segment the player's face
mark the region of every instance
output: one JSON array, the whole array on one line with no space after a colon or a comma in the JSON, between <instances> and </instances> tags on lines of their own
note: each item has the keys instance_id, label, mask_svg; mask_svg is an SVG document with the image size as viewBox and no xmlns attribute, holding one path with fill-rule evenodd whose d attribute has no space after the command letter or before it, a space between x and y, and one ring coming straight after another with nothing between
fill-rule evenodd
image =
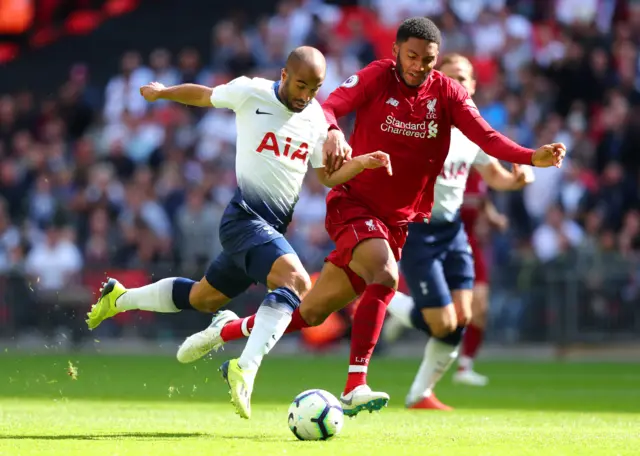
<instances>
[{"instance_id":1,"label":"player's face","mask_svg":"<svg viewBox=\"0 0 640 456\"><path fill-rule=\"evenodd\" d=\"M393 54L396 59L396 66L399 75L408 86L413 87L420 86L425 80L430 71L435 67L439 51L438 44L413 37L402 43L394 43L393 50Z\"/></svg>"},{"instance_id":2,"label":"player's face","mask_svg":"<svg viewBox=\"0 0 640 456\"><path fill-rule=\"evenodd\" d=\"M459 82L466 89L470 96L474 95L476 87L476 82L473 76L473 69L469 62L465 60L460 59L453 62L443 65L440 69L445 75Z\"/></svg>"},{"instance_id":3,"label":"player's face","mask_svg":"<svg viewBox=\"0 0 640 456\"><path fill-rule=\"evenodd\" d=\"M288 109L294 112L302 112L310 102L314 99L323 83L325 75L324 71L319 71L310 67L306 67L296 71L289 72L285 69L282 70L281 84L282 88L281 97Z\"/></svg>"}]
</instances>

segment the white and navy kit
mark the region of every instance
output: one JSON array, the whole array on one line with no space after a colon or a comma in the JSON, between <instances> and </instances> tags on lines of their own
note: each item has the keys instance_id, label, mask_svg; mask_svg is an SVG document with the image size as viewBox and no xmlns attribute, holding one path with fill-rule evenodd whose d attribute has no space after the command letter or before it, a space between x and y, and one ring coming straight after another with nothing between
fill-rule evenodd
<instances>
[{"instance_id":1,"label":"white and navy kit","mask_svg":"<svg viewBox=\"0 0 640 456\"><path fill-rule=\"evenodd\" d=\"M417 308L441 307L452 303L450 290L473 289L474 276L473 257L459 214L463 201L467 178L471 167L490 164L494 159L483 152L458 129L453 128L449 153L435 186L435 199L431 218L428 223L410 223L408 236L400 265ZM421 314L418 320L424 325Z\"/></svg>"},{"instance_id":2,"label":"white and navy kit","mask_svg":"<svg viewBox=\"0 0 640 456\"><path fill-rule=\"evenodd\" d=\"M212 92L211 101L214 107L232 109L236 115L237 132L236 155L236 171L238 187L223 215L220 226L220 236L223 252L209 267L205 276L211 285L230 298L237 296L254 283L264 283L274 261L282 255L295 252L283 236L291 220L309 164L315 168L322 167L322 148L327 136L328 127L320 104L314 100L300 113L290 112L278 97L279 83L259 78L240 77L227 84L215 87Z\"/></svg>"}]
</instances>

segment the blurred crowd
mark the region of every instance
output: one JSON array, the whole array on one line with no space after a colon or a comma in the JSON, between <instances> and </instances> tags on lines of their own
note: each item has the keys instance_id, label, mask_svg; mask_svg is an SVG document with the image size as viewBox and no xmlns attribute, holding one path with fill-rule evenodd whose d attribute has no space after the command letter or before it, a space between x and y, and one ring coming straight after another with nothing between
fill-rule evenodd
<instances>
[{"instance_id":1,"label":"blurred crowd","mask_svg":"<svg viewBox=\"0 0 640 456\"><path fill-rule=\"evenodd\" d=\"M221 19L213 25L211 50L205 56L188 47L173 55L161 46L146 56L134 50L127 52L105 88L92 84L91 69L78 62L57 92L45 99L36 99L28 92L0 94L0 274L20 270L30 277L30 287L41 292L61 291L81 283L90 271L140 270L199 278L207 262L221 250L217 233L220 216L235 187L234 167L235 121L232 111L190 108L167 102L148 104L137 93L140 86L154 80L167 85L191 82L214 86L242 74L277 79L289 50L304 43L316 46L327 55L328 73L319 96L320 102L354 72L376 58L389 56L394 29L404 17L426 14L438 23L443 33L442 52L460 52L472 58L478 82L476 102L485 118L497 129L525 146L564 141L569 154L563 169L536 169L536 182L520 193L494 195L497 207L511 217L510 230L496 236L485 231L486 247L497 264L505 264L515 255L547 263L572 253L589 262L632 262L640 250L640 2L607 0L373 0L363 7L345 9L316 0L280 0L274 14L249 23L237 18ZM326 191L310 172L288 235L309 270L318 270L331 245L323 226ZM347 130L352 119L344 119Z\"/></svg>"}]
</instances>

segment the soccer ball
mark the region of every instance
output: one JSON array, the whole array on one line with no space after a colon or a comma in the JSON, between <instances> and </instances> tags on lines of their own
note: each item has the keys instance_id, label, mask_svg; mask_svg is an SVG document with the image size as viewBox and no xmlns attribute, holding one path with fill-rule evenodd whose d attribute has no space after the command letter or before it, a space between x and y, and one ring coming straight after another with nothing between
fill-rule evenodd
<instances>
[{"instance_id":1,"label":"soccer ball","mask_svg":"<svg viewBox=\"0 0 640 456\"><path fill-rule=\"evenodd\" d=\"M288 421L289 427L295 436L300 440L326 440L340 433L344 422L343 410L339 402L334 395L324 390L318 389L312 389L300 393L293 401L288 410Z\"/></svg>"}]
</instances>

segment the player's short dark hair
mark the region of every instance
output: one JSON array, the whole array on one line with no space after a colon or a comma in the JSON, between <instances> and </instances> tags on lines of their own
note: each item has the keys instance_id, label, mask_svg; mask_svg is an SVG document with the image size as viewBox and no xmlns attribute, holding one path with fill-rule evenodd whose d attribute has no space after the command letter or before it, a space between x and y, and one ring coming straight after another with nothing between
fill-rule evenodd
<instances>
[{"instance_id":1,"label":"player's short dark hair","mask_svg":"<svg viewBox=\"0 0 640 456\"><path fill-rule=\"evenodd\" d=\"M411 38L416 38L435 43L440 45L441 41L441 32L434 22L428 18L424 17L413 17L402 22L397 31L396 38L396 43L402 43Z\"/></svg>"}]
</instances>

